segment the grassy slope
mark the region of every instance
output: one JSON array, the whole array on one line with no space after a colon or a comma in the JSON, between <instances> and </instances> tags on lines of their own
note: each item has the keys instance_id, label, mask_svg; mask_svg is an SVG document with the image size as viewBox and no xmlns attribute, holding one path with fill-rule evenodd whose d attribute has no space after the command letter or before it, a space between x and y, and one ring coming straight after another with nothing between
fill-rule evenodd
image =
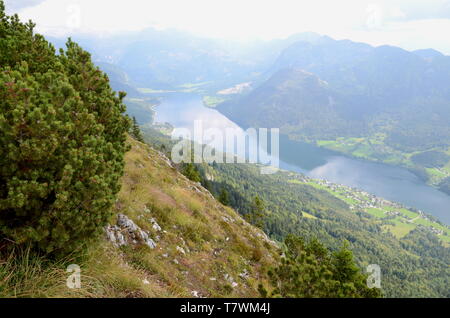
<instances>
[{"instance_id":1,"label":"grassy slope","mask_svg":"<svg viewBox=\"0 0 450 318\"><path fill-rule=\"evenodd\" d=\"M111 224L115 222L118 213L125 214L143 229L148 231L154 240L158 234L157 247L152 250L146 246L132 245L120 248L115 247L104 238L89 247L82 256L73 257L56 263L21 252L0 261L0 297L191 297L194 290L199 296L212 297L258 297L257 287L259 282L264 280L267 269L278 256L278 250L274 243L265 239L263 233L245 222L235 211L220 204L204 189L188 180L169 165L161 154L144 144L129 139L133 149L126 155L126 168ZM66 287L66 280L69 274L65 272L66 266L73 263L79 264L82 272L82 289L71 290ZM155 218L163 230L155 233L148 218ZM243 273L248 273L248 277L239 277ZM186 254L179 251L178 247L182 247Z\"/></svg>"}]
</instances>

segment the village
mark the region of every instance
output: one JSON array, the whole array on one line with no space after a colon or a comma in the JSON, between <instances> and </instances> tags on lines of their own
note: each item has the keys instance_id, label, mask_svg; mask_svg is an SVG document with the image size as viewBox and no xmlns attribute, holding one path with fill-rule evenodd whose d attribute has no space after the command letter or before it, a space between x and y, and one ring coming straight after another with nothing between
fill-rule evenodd
<instances>
[{"instance_id":1,"label":"village","mask_svg":"<svg viewBox=\"0 0 450 318\"><path fill-rule=\"evenodd\" d=\"M416 227L420 227L429 231L441 237L446 237L448 242L449 229L447 225L442 224L433 217L420 210L407 207L401 204L384 199L362 190L344 185L334 183L324 179L315 179L302 175L292 174L291 177L295 176L298 182L308 184L317 188L327 191L333 195L344 201L349 205L350 209L356 213L367 213L381 220L382 224L386 224L394 227L403 227L408 229L408 232Z\"/></svg>"}]
</instances>

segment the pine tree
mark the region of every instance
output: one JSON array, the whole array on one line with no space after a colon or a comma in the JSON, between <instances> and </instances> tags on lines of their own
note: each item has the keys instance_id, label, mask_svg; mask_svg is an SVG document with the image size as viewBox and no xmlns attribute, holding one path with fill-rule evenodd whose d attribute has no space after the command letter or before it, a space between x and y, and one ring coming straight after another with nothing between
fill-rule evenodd
<instances>
[{"instance_id":1,"label":"pine tree","mask_svg":"<svg viewBox=\"0 0 450 318\"><path fill-rule=\"evenodd\" d=\"M200 174L194 164L190 163L186 163L188 164L185 164L183 169L182 172L186 177L192 181L196 182L200 182L201 181L201 177Z\"/></svg>"},{"instance_id":2,"label":"pine tree","mask_svg":"<svg viewBox=\"0 0 450 318\"><path fill-rule=\"evenodd\" d=\"M144 140L139 126L135 117L133 115L132 119L131 134L137 141L144 142Z\"/></svg>"},{"instance_id":3,"label":"pine tree","mask_svg":"<svg viewBox=\"0 0 450 318\"><path fill-rule=\"evenodd\" d=\"M123 114L125 110L122 93L117 96L111 89L106 75L93 65L89 54L69 39L66 50L56 56L54 48L42 36L34 34L32 23L22 24L16 16L10 17L5 15L3 1L0 1L0 204L0 235L17 244L31 244L46 252L61 253L71 251L80 247L88 240L100 233L111 214L111 207L120 188L119 180L123 173L126 133L129 127L129 121Z\"/></svg>"},{"instance_id":4,"label":"pine tree","mask_svg":"<svg viewBox=\"0 0 450 318\"><path fill-rule=\"evenodd\" d=\"M339 283L335 291L336 293L336 297L374 297L379 295L379 289L369 289L367 286L366 278L360 271L360 270L353 261L353 253L348 249L348 245L346 242L341 248L341 249L333 254L332 262L333 270L333 279L339 282Z\"/></svg>"},{"instance_id":5,"label":"pine tree","mask_svg":"<svg viewBox=\"0 0 450 318\"><path fill-rule=\"evenodd\" d=\"M229 195L228 191L224 188L222 188L218 199L222 204L228 206L230 204Z\"/></svg>"},{"instance_id":6,"label":"pine tree","mask_svg":"<svg viewBox=\"0 0 450 318\"><path fill-rule=\"evenodd\" d=\"M263 228L264 224L265 210L264 202L258 197L260 196L256 196L251 206L251 209L249 213L245 215L245 219L251 224L259 228Z\"/></svg>"},{"instance_id":7,"label":"pine tree","mask_svg":"<svg viewBox=\"0 0 450 318\"><path fill-rule=\"evenodd\" d=\"M321 243L316 240L307 243L300 237L289 235L285 240L285 255L281 260L281 264L269 271L269 278L272 289L270 292L261 285L259 289L262 296L296 298L314 297L321 298L336 298L363 297L367 298L380 297L381 293L377 288L370 289L366 284L366 279L354 262L352 253L344 245L338 252L330 253Z\"/></svg>"}]
</instances>

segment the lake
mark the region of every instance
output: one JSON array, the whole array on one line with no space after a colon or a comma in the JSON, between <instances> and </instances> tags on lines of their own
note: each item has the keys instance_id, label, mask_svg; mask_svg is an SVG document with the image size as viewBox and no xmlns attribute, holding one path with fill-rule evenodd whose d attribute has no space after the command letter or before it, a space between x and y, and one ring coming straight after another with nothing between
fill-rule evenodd
<instances>
[{"instance_id":1,"label":"lake","mask_svg":"<svg viewBox=\"0 0 450 318\"><path fill-rule=\"evenodd\" d=\"M383 198L411 207L419 209L436 217L446 224L450 224L450 196L426 184L411 172L404 168L350 158L335 152L309 144L289 140L286 136L280 136L280 168L283 169L302 173L310 177L324 179L351 187L358 188ZM231 128L240 129L240 127L216 110L204 106L201 97L190 94L182 94L176 93L164 97L160 105L156 107L156 113L155 122L169 123L176 128L182 128L193 129L195 120L202 120L203 129L214 128L220 129Z\"/></svg>"}]
</instances>

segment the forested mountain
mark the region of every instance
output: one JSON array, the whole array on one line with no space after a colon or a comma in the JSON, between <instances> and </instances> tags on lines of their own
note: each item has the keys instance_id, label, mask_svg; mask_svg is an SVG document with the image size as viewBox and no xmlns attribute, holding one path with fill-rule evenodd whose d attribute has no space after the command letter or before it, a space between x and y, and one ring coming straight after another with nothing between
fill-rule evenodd
<instances>
[{"instance_id":1,"label":"forested mountain","mask_svg":"<svg viewBox=\"0 0 450 318\"><path fill-rule=\"evenodd\" d=\"M347 118L342 118L338 105L342 105L343 98L329 87L329 84L313 74L298 68L286 68L278 71L268 80L237 102L233 100L220 105L218 109L244 127L280 127L283 134L302 132L305 136L331 138L339 134L349 135L356 127L348 125L351 120ZM357 124L359 130L363 129L362 124Z\"/></svg>"},{"instance_id":2,"label":"forested mountain","mask_svg":"<svg viewBox=\"0 0 450 318\"><path fill-rule=\"evenodd\" d=\"M364 152L364 157L408 166L424 170L426 166L410 160L418 153L434 150L446 156L450 146L450 57L433 50L422 50L411 52L392 46L373 47L369 45L345 40L337 41L327 37L321 37L312 41L298 41L283 51L268 73L271 77L247 95L220 105L219 110L231 118L247 126L268 127L280 127L282 132L296 139L326 143L331 148L351 154ZM432 168L443 169L443 176L450 175L450 169L445 167L449 160ZM306 75L301 75L302 71L310 73L309 80L305 80Z\"/></svg>"},{"instance_id":3,"label":"forested mountain","mask_svg":"<svg viewBox=\"0 0 450 318\"><path fill-rule=\"evenodd\" d=\"M421 57L430 61L435 59L439 59L445 56L444 55L444 54L436 50L432 49L419 49L421 50L417 50L411 51L415 54Z\"/></svg>"}]
</instances>

